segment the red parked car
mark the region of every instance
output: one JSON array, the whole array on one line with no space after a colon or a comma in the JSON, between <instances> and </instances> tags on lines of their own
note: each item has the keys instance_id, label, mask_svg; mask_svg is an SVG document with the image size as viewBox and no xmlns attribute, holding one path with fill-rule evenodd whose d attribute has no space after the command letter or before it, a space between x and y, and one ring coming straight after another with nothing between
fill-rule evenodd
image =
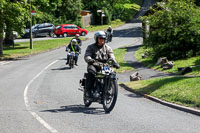
<instances>
[{"instance_id":1,"label":"red parked car","mask_svg":"<svg viewBox=\"0 0 200 133\"><path fill-rule=\"evenodd\" d=\"M84 36L88 34L88 31L85 29L83 29L77 26L78 25L68 24L63 24L58 26L57 26L54 31L54 33L58 38L61 34L63 37L67 37L67 36L79 34L79 35Z\"/></svg>"}]
</instances>

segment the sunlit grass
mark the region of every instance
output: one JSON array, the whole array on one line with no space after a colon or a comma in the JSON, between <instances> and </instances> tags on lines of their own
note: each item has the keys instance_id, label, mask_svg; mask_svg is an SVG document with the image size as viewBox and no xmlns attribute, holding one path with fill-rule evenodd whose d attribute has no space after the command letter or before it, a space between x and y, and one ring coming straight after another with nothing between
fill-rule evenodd
<instances>
[{"instance_id":1,"label":"sunlit grass","mask_svg":"<svg viewBox=\"0 0 200 133\"><path fill-rule=\"evenodd\" d=\"M127 50L125 49L127 48L120 48L118 49L114 49L114 53L116 60L119 64L120 65L120 69L118 69L114 70L118 73L121 73L126 71L133 70L132 66L129 64L124 60L124 56Z\"/></svg>"},{"instance_id":2,"label":"sunlit grass","mask_svg":"<svg viewBox=\"0 0 200 133\"><path fill-rule=\"evenodd\" d=\"M146 80L130 82L126 83L127 86L139 92L151 95L159 98L166 101L183 105L191 107L200 107L200 81L199 77L187 78L189 77L168 77L166 78L157 78Z\"/></svg>"},{"instance_id":3,"label":"sunlit grass","mask_svg":"<svg viewBox=\"0 0 200 133\"><path fill-rule=\"evenodd\" d=\"M107 26L111 26L113 28L117 27L124 24L125 23L120 20L118 19L114 21L113 20L111 24L105 25L90 25L89 27L85 27L88 31L92 31L105 30L109 27Z\"/></svg>"},{"instance_id":4,"label":"sunlit grass","mask_svg":"<svg viewBox=\"0 0 200 133\"><path fill-rule=\"evenodd\" d=\"M192 67L192 72L191 72L186 75L200 75L200 56L193 57L185 59L175 60L174 61L174 65L172 69L166 70L164 70L159 66L154 65L156 64L156 60L153 60L151 56L149 56L146 58L142 59L142 54L146 53L144 52L149 50L151 49L145 49L144 47L140 47L138 51L137 51L135 55L138 60L147 66L157 70L166 72L171 73L178 73L178 68L181 67Z\"/></svg>"},{"instance_id":5,"label":"sunlit grass","mask_svg":"<svg viewBox=\"0 0 200 133\"><path fill-rule=\"evenodd\" d=\"M30 49L30 43L28 42L24 42L16 43L14 48L10 47L4 47L3 54L4 52L4 55L0 57L2 59L16 58L25 56L34 54L46 51L60 47L67 45L71 39L72 38L64 38L60 39L45 40L37 41L33 41L33 49Z\"/></svg>"}]
</instances>

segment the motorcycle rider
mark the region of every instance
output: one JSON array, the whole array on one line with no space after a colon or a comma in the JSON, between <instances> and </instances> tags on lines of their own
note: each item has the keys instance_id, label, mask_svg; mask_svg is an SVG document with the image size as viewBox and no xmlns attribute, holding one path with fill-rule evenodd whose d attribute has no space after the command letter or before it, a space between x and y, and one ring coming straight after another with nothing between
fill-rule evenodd
<instances>
[{"instance_id":1,"label":"motorcycle rider","mask_svg":"<svg viewBox=\"0 0 200 133\"><path fill-rule=\"evenodd\" d=\"M86 83L86 96L89 97L91 96L91 91L94 87L95 77L96 73L99 71L99 67L94 65L94 63L98 61L98 62L105 63L109 60L112 59L114 61L114 65L112 65L118 69L119 67L120 69L120 65L116 62L115 57L113 53L113 51L111 47L105 44L105 41L106 35L104 31L99 31L95 33L94 37L95 43L92 44L87 47L84 58L86 62L88 65L87 69L88 73ZM98 97L99 94L98 94L94 97Z\"/></svg>"},{"instance_id":2,"label":"motorcycle rider","mask_svg":"<svg viewBox=\"0 0 200 133\"><path fill-rule=\"evenodd\" d=\"M72 39L70 44L66 47L66 51L70 51L69 50L71 51L67 54L67 60L66 65L69 64L69 60L70 52L75 52L75 65L77 65L78 57L79 54L81 53L80 48L77 44L77 40L76 39Z\"/></svg>"},{"instance_id":3,"label":"motorcycle rider","mask_svg":"<svg viewBox=\"0 0 200 133\"><path fill-rule=\"evenodd\" d=\"M108 34L109 37L110 35L110 41L112 41L113 31L112 27L110 25L106 31Z\"/></svg>"},{"instance_id":4,"label":"motorcycle rider","mask_svg":"<svg viewBox=\"0 0 200 133\"><path fill-rule=\"evenodd\" d=\"M69 44L71 43L73 39L76 39L78 45L81 46L82 46L82 41L79 37L81 36L78 34L77 35L76 33L75 38L72 38Z\"/></svg>"}]
</instances>

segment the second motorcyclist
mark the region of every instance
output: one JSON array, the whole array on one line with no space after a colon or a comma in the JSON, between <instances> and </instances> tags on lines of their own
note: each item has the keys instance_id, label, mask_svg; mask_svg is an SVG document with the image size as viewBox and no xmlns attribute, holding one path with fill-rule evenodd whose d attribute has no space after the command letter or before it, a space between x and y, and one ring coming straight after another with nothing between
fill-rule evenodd
<instances>
[{"instance_id":1,"label":"second motorcyclist","mask_svg":"<svg viewBox=\"0 0 200 133\"><path fill-rule=\"evenodd\" d=\"M66 65L69 64L69 60L70 52L74 52L75 54L75 65L79 65L77 63L78 59L78 55L81 53L81 49L80 48L77 44L77 40L76 39L72 39L70 44L66 47L66 51L70 51L69 52L67 55L67 60Z\"/></svg>"},{"instance_id":2,"label":"second motorcyclist","mask_svg":"<svg viewBox=\"0 0 200 133\"><path fill-rule=\"evenodd\" d=\"M105 63L109 60L112 59L114 61L114 65L113 66L117 68L120 68L119 64L116 62L115 57L113 53L113 51L111 47L105 44L105 41L106 35L104 31L99 31L95 33L94 37L95 43L92 44L87 47L84 58L86 62L87 64L88 62L88 66L87 68L88 74L86 82L86 96L89 97L91 96L91 91L94 87L95 77L96 74L99 70L98 66L95 66L94 63L97 62ZM98 97L99 94L95 94L98 95L95 97Z\"/></svg>"},{"instance_id":3,"label":"second motorcyclist","mask_svg":"<svg viewBox=\"0 0 200 133\"><path fill-rule=\"evenodd\" d=\"M113 31L112 27L110 25L106 31L110 39L110 43L112 41Z\"/></svg>"},{"instance_id":4,"label":"second motorcyclist","mask_svg":"<svg viewBox=\"0 0 200 133\"><path fill-rule=\"evenodd\" d=\"M82 44L82 41L79 37L81 36L78 34L76 34L75 37L71 39L70 44L74 38L75 39L76 39L77 43L81 48Z\"/></svg>"}]
</instances>

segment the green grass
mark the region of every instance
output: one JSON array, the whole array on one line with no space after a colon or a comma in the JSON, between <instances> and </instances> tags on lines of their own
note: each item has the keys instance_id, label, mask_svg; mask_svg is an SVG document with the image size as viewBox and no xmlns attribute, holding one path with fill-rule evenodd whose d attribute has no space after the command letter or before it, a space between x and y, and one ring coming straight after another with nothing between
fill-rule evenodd
<instances>
[{"instance_id":1,"label":"green grass","mask_svg":"<svg viewBox=\"0 0 200 133\"><path fill-rule=\"evenodd\" d=\"M141 7L143 0L133 0L131 3L131 4L126 3L128 4L124 4L124 7L129 9L133 9L137 11L139 11Z\"/></svg>"},{"instance_id":2,"label":"green grass","mask_svg":"<svg viewBox=\"0 0 200 133\"><path fill-rule=\"evenodd\" d=\"M140 5L133 3L135 4L124 4L124 7L129 9L133 9L139 11L140 9Z\"/></svg>"},{"instance_id":3,"label":"green grass","mask_svg":"<svg viewBox=\"0 0 200 133\"><path fill-rule=\"evenodd\" d=\"M116 60L119 64L120 65L120 69L118 69L114 70L118 73L121 73L126 71L133 70L132 66L129 64L124 60L124 56L127 50L125 49L127 48L120 48L118 49L114 49L114 53Z\"/></svg>"},{"instance_id":4,"label":"green grass","mask_svg":"<svg viewBox=\"0 0 200 133\"><path fill-rule=\"evenodd\" d=\"M200 109L200 77L168 77L166 78L158 78L147 80L133 82L125 83L131 88L132 88L137 91L140 92L151 95L166 101L190 107L192 107ZM192 68L193 72L186 74L188 75L192 75L199 76L200 74L200 56L189 58L188 59L176 60L174 62L174 67L168 70L164 70L159 66L154 65L156 64L157 60L153 60L151 56L146 57L148 58L142 59L141 55L145 53L147 51L151 51L151 49L145 49L144 47L140 47L138 51L137 51L135 55L138 60L147 66L154 69L165 72L170 73L178 73L177 71L178 67L180 67L197 66Z\"/></svg>"},{"instance_id":5,"label":"green grass","mask_svg":"<svg viewBox=\"0 0 200 133\"><path fill-rule=\"evenodd\" d=\"M192 68L193 71L192 72L187 74L188 75L194 75L199 76L200 74L200 56L188 58L188 59L175 60L174 63L174 64L173 68L168 70L164 70L159 66L157 66L155 65L157 60L153 60L151 56L148 57L144 59L142 59L141 55L145 53L146 50L151 50L149 49L144 49L144 47L140 47L138 51L137 51L135 55L138 60L147 66L157 70L162 71L169 73L177 73L178 75L178 67L183 67L196 66Z\"/></svg>"},{"instance_id":6,"label":"green grass","mask_svg":"<svg viewBox=\"0 0 200 133\"><path fill-rule=\"evenodd\" d=\"M155 79L137 81L125 83L128 87L132 88L137 91L140 92L151 95L166 101L190 107L199 108L200 108L200 78L198 77L190 77L192 78L184 77L168 77L166 78L153 78Z\"/></svg>"},{"instance_id":7,"label":"green grass","mask_svg":"<svg viewBox=\"0 0 200 133\"><path fill-rule=\"evenodd\" d=\"M94 31L105 30L109 27L107 26L112 26L112 28L114 28L124 24L125 23L120 20L118 19L114 21L113 20L111 24L107 25L90 25L89 27L85 27L85 29L87 29L89 31Z\"/></svg>"},{"instance_id":8,"label":"green grass","mask_svg":"<svg viewBox=\"0 0 200 133\"><path fill-rule=\"evenodd\" d=\"M28 42L24 42L16 43L14 48L10 47L4 47L4 51L3 49L4 55L0 57L0 59L4 59L15 58L21 57L34 54L46 51L60 47L67 45L68 45L68 44L71 39L72 38L64 38L60 39L45 40L39 41L33 41L33 49L30 49L30 43Z\"/></svg>"}]
</instances>

